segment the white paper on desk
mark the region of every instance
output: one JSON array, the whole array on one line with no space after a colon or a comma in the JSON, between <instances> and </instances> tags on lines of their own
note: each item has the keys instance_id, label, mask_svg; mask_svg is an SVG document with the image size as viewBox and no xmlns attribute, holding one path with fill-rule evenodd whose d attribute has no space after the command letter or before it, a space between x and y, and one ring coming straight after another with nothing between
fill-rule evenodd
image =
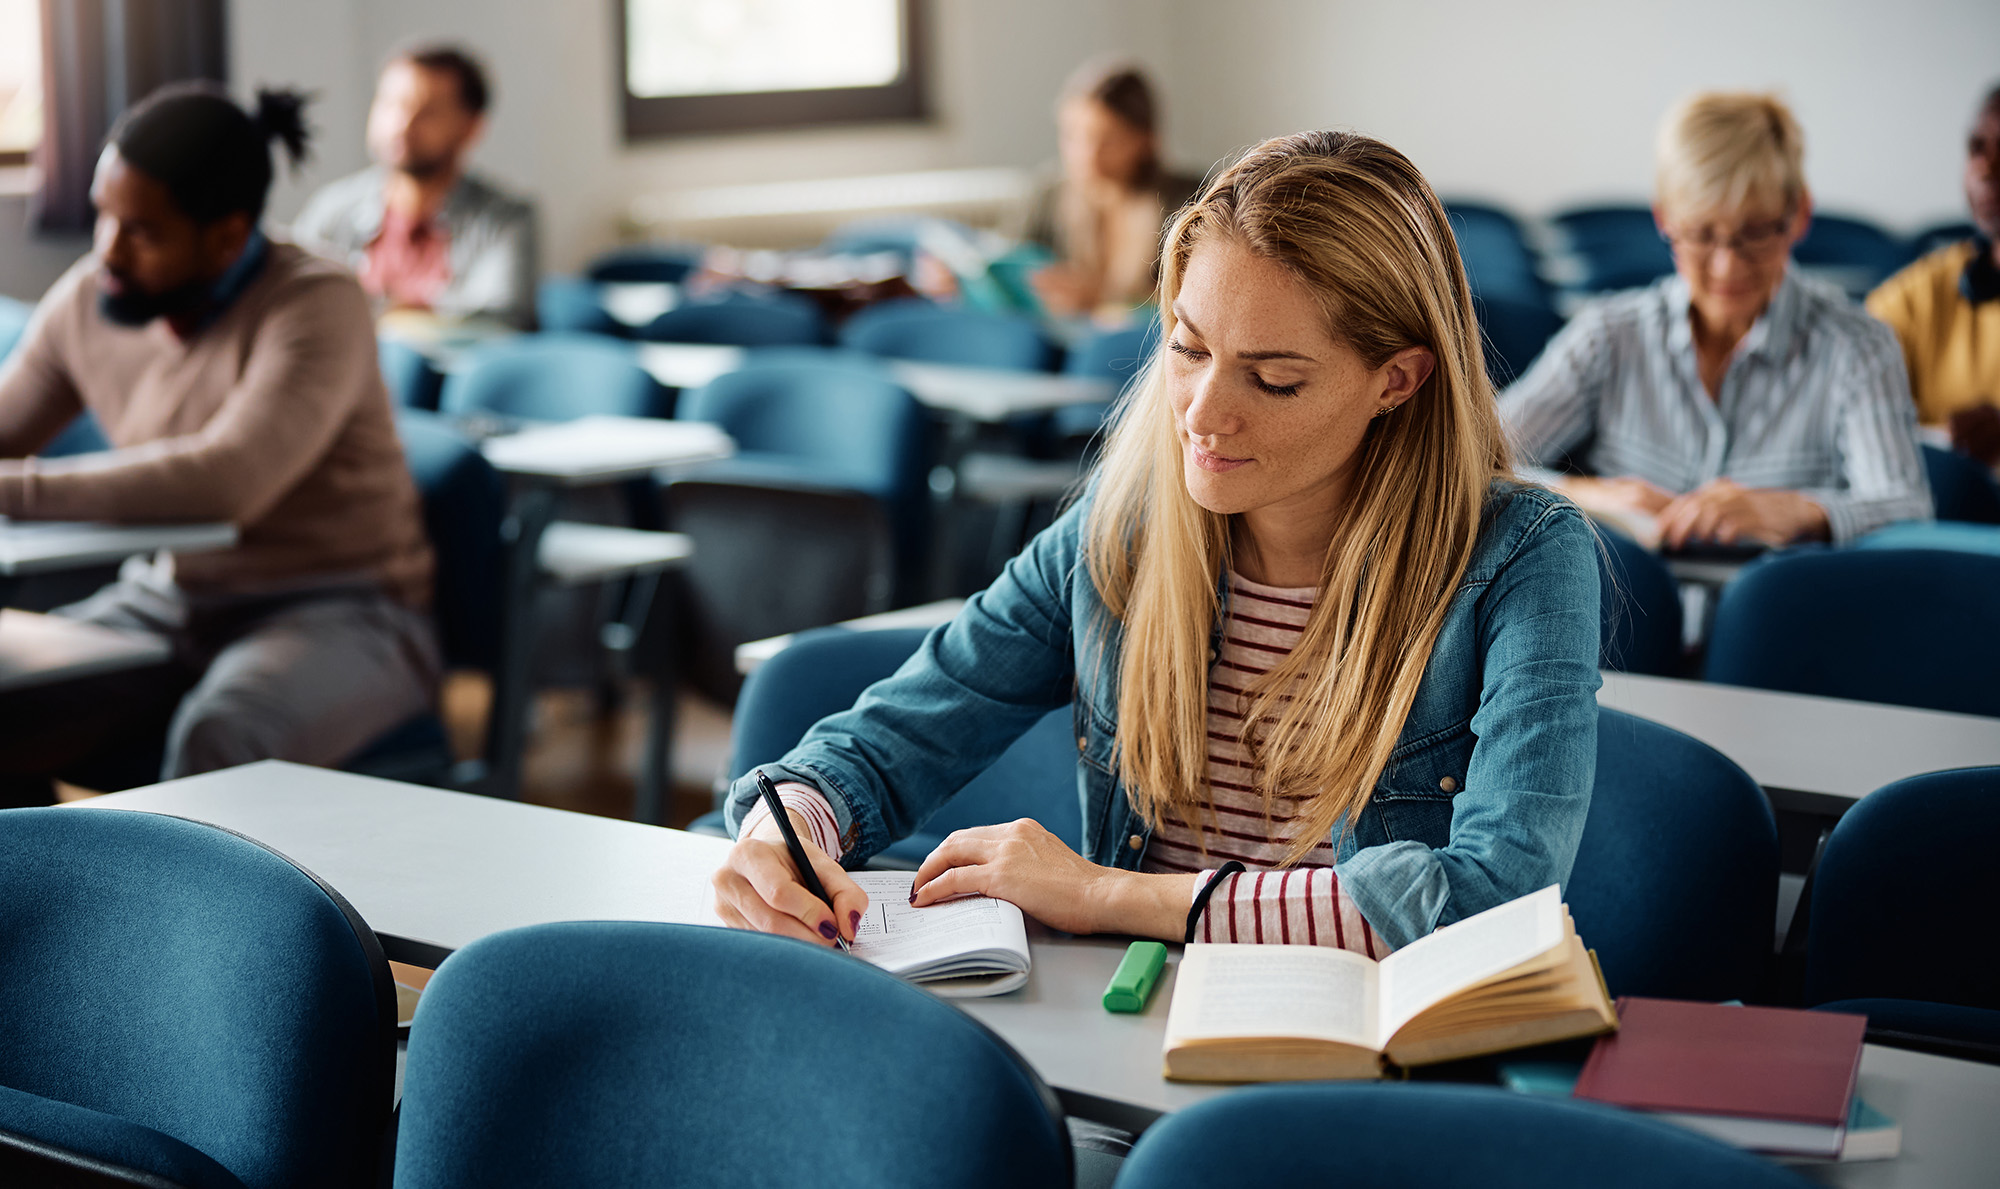
<instances>
[{"instance_id":1,"label":"white paper on desk","mask_svg":"<svg viewBox=\"0 0 2000 1189\"><path fill-rule=\"evenodd\" d=\"M1017 905L988 897L972 896L918 909L908 903L914 872L852 872L856 884L870 897L870 906L857 931L853 954L944 997L978 997L1005 993L1025 984L1030 964L1024 917Z\"/></svg>"},{"instance_id":2,"label":"white paper on desk","mask_svg":"<svg viewBox=\"0 0 2000 1189\"><path fill-rule=\"evenodd\" d=\"M483 454L498 469L519 473L573 476L658 467L679 463L727 458L734 453L734 442L716 424L649 418L603 416L589 416L563 423L532 428L488 439L482 445Z\"/></svg>"}]
</instances>

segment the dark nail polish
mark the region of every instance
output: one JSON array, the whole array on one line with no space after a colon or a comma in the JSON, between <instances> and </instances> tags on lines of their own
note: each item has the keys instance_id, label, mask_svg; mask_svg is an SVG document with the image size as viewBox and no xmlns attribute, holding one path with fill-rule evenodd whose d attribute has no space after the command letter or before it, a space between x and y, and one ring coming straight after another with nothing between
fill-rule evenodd
<instances>
[{"instance_id":1,"label":"dark nail polish","mask_svg":"<svg viewBox=\"0 0 2000 1189\"><path fill-rule=\"evenodd\" d=\"M838 936L838 930L832 921L826 921L819 924L819 931L828 941L835 940Z\"/></svg>"},{"instance_id":2,"label":"dark nail polish","mask_svg":"<svg viewBox=\"0 0 2000 1189\"><path fill-rule=\"evenodd\" d=\"M909 903L915 904L918 894L917 890L913 888L909 895Z\"/></svg>"},{"instance_id":3,"label":"dark nail polish","mask_svg":"<svg viewBox=\"0 0 2000 1189\"><path fill-rule=\"evenodd\" d=\"M852 931L858 932L859 925L861 920L861 914L857 911L850 911L850 925Z\"/></svg>"}]
</instances>

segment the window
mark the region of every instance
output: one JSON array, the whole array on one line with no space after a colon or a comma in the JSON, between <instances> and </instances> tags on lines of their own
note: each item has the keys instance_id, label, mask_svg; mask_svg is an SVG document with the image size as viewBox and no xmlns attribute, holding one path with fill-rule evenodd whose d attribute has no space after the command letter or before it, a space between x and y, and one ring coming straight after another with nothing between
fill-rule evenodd
<instances>
[{"instance_id":1,"label":"window","mask_svg":"<svg viewBox=\"0 0 2000 1189\"><path fill-rule=\"evenodd\" d=\"M922 60L921 0L622 0L621 44L626 140L696 133L821 124L923 118L925 111Z\"/></svg>"},{"instance_id":2,"label":"window","mask_svg":"<svg viewBox=\"0 0 2000 1189\"><path fill-rule=\"evenodd\" d=\"M0 0L0 166L25 164L42 136L41 43L38 0Z\"/></svg>"}]
</instances>

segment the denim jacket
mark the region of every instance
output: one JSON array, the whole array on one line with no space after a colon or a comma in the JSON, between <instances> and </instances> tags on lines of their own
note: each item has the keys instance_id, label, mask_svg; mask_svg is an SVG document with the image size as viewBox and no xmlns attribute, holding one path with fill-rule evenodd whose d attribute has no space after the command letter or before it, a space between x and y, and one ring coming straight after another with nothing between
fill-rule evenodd
<instances>
[{"instance_id":1,"label":"denim jacket","mask_svg":"<svg viewBox=\"0 0 2000 1189\"><path fill-rule=\"evenodd\" d=\"M1568 877L1585 822L1595 765L1599 590L1594 537L1576 508L1543 488L1495 483L1467 570L1454 594L1397 746L1358 818L1334 829L1339 880L1378 934L1398 948L1437 928ZM781 762L761 766L775 780L805 780L825 793L842 832L843 864L854 866L911 832L1041 717L1068 702L1074 714L1085 857L1101 865L1137 870L1151 834L1115 774L1119 626L1106 610L1083 561L1085 500L1045 531L951 622L935 630L896 674L866 690L853 708L821 720ZM729 791L726 815L732 834L758 793L751 773ZM1211 657L1223 625L1215 624Z\"/></svg>"}]
</instances>

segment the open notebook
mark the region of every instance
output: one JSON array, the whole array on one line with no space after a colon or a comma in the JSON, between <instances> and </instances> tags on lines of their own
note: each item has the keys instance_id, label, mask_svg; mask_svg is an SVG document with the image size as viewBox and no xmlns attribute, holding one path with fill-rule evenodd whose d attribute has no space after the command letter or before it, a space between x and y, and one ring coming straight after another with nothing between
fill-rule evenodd
<instances>
[{"instance_id":1,"label":"open notebook","mask_svg":"<svg viewBox=\"0 0 2000 1189\"><path fill-rule=\"evenodd\" d=\"M967 897L917 909L907 904L914 873L859 871L851 874L871 902L857 932L854 955L945 997L978 997L1005 993L1025 984L1030 964L1024 917L1017 905L984 896Z\"/></svg>"}]
</instances>

